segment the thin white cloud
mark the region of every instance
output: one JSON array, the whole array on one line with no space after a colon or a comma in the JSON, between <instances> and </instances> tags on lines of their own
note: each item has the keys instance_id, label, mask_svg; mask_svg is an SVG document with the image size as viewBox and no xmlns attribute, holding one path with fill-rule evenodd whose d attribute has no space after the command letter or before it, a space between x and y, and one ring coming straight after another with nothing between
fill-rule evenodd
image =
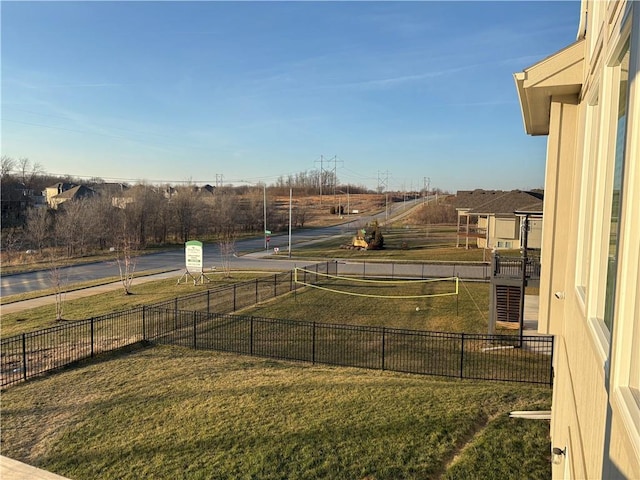
<instances>
[{"instance_id":1,"label":"thin white cloud","mask_svg":"<svg viewBox=\"0 0 640 480\"><path fill-rule=\"evenodd\" d=\"M74 84L52 84L46 85L34 86L31 88L93 88L105 88L122 87L124 84L114 83L78 83Z\"/></svg>"},{"instance_id":2,"label":"thin white cloud","mask_svg":"<svg viewBox=\"0 0 640 480\"><path fill-rule=\"evenodd\" d=\"M457 73L473 68L473 66L463 66L461 67L457 67L414 74L383 78L344 83L341 84L327 85L327 87L334 88L365 88L369 87L378 88L382 88L393 87L402 84L422 81Z\"/></svg>"}]
</instances>

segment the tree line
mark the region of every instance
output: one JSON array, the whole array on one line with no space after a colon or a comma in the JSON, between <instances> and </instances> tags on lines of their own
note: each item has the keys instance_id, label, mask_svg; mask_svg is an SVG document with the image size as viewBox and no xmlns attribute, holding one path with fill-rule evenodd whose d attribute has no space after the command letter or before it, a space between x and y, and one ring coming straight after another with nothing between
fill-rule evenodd
<instances>
[{"instance_id":1,"label":"tree line","mask_svg":"<svg viewBox=\"0 0 640 480\"><path fill-rule=\"evenodd\" d=\"M132 185L107 183L100 179L81 180L70 177L59 177L46 174L40 165L23 158L18 160L3 156L1 168L2 194L2 247L5 261L12 252L31 250L39 252L48 248L58 249L65 257L79 256L106 249L122 249L133 244L138 250L147 246L186 242L194 238L209 240L234 237L240 234L262 232L266 212L267 228L274 231L287 229L289 221L288 208L279 208L274 199L276 195L287 195L291 187L297 196L317 193L311 183L315 175L305 172L285 179L281 177L274 185L230 186L219 187L188 185L181 186L141 184ZM53 208L49 205L36 204L35 200L46 188L58 184L86 186L85 195L81 198L67 200ZM310 215L305 206L298 204L292 210L292 226L303 227ZM340 186L356 193L365 187Z\"/></svg>"}]
</instances>

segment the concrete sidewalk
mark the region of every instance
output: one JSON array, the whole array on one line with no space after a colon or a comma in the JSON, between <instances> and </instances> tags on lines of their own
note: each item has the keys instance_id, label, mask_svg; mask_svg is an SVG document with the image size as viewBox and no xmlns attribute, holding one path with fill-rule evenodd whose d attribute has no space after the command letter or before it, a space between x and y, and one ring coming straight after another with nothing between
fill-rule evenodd
<instances>
[{"instance_id":1,"label":"concrete sidewalk","mask_svg":"<svg viewBox=\"0 0 640 480\"><path fill-rule=\"evenodd\" d=\"M0 314L8 314L43 306L54 304L56 300L54 294L41 297L7 304L0 306ZM93 287L84 288L71 291L64 294L65 301L90 296L115 290L122 288L122 283L118 281ZM170 278L178 278L185 270L174 270L166 272L135 278L133 283L138 284Z\"/></svg>"},{"instance_id":2,"label":"concrete sidewalk","mask_svg":"<svg viewBox=\"0 0 640 480\"><path fill-rule=\"evenodd\" d=\"M70 480L65 477L43 470L9 458L4 456L0 456L0 479L5 480Z\"/></svg>"}]
</instances>

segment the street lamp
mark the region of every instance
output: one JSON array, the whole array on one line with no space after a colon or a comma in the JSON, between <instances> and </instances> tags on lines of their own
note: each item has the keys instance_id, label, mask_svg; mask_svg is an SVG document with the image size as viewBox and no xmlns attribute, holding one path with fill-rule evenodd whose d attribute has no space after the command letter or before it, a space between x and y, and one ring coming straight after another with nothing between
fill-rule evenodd
<instances>
[{"instance_id":1,"label":"street lamp","mask_svg":"<svg viewBox=\"0 0 640 480\"><path fill-rule=\"evenodd\" d=\"M337 190L338 193L346 194L347 196L347 214L349 217L350 213L350 204L349 189L349 185L347 185L347 191L345 192L341 190ZM338 204L339 202L338 209L338 213L340 216L340 205L341 207L340 197L338 197Z\"/></svg>"}]
</instances>

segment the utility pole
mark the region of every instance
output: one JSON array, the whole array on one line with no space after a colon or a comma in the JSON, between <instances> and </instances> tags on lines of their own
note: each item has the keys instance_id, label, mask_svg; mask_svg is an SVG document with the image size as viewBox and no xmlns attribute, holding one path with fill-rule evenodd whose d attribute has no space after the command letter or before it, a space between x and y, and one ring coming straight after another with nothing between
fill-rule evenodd
<instances>
[{"instance_id":1,"label":"utility pole","mask_svg":"<svg viewBox=\"0 0 640 480\"><path fill-rule=\"evenodd\" d=\"M428 198L430 186L430 177L423 177L424 185L423 189L424 187L425 194L423 198L423 204L426 200L428 203ZM427 200L424 199L426 198Z\"/></svg>"},{"instance_id":2,"label":"utility pole","mask_svg":"<svg viewBox=\"0 0 640 480\"><path fill-rule=\"evenodd\" d=\"M320 202L320 206L322 206L322 185L324 181L324 169L323 165L324 161L323 156L322 154L320 157L320 167L319 184ZM316 160L317 164L318 160Z\"/></svg>"},{"instance_id":3,"label":"utility pole","mask_svg":"<svg viewBox=\"0 0 640 480\"><path fill-rule=\"evenodd\" d=\"M216 182L216 188L219 188L223 186L223 174L216 174L216 179L215 184Z\"/></svg>"}]
</instances>

